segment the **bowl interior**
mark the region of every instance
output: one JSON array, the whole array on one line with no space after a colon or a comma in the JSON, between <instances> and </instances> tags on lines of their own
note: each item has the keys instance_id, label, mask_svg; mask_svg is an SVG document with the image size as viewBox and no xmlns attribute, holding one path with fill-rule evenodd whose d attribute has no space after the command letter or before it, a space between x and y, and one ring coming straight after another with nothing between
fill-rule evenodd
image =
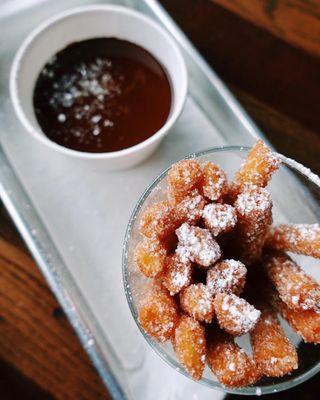
<instances>
[{"instance_id":1,"label":"bowl interior","mask_svg":"<svg viewBox=\"0 0 320 400\"><path fill-rule=\"evenodd\" d=\"M314 223L320 220L320 179L302 166L281 155L283 163L279 170L274 176L268 187L273 200L273 217L275 223L287 222L294 223ZM171 343L159 344L146 334L140 326L137 318L137 314L143 294L143 288L149 280L138 271L134 261L134 250L141 237L139 230L139 219L148 205L164 199L167 185L166 170L160 175L142 195L133 213L129 223L124 244L123 265L124 285L128 302L133 316L144 337L153 349L169 364L175 369L183 374L188 376L177 360L172 347ZM207 367L200 382L212 388L223 390L227 392L248 395L259 393L272 393L290 388L308 379L320 370L320 346L303 343L284 320L280 318L283 327L290 340L297 346L299 359L299 368L290 375L280 378L263 378L255 386L237 389L226 389L221 386L217 379ZM212 161L223 168L231 181L235 172L246 157L249 148L233 147L225 147L223 148L215 148L190 156L195 157L201 163L208 161ZM306 271L318 280L320 279L320 272L318 262L310 257L291 255ZM251 353L249 335L245 335L235 340L247 351Z\"/></svg>"}]
</instances>

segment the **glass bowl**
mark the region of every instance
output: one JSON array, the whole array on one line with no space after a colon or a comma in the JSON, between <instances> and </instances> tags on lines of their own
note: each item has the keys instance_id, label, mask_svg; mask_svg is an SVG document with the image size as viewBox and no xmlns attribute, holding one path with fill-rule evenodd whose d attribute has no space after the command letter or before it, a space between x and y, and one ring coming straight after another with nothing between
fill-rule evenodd
<instances>
[{"instance_id":1,"label":"glass bowl","mask_svg":"<svg viewBox=\"0 0 320 400\"><path fill-rule=\"evenodd\" d=\"M289 222L294 223L314 223L320 220L320 178L303 166L295 161L278 154L283 163L268 186L273 200L273 217L275 223ZM141 196L131 216L126 233L123 252L123 273L124 287L128 303L134 319L142 334L153 350L173 368L191 379L177 359L170 342L162 344L158 343L143 330L138 319L138 309L143 293L143 287L149 280L138 271L134 261L134 250L141 237L139 230L139 219L148 205L165 199L166 178L169 167L157 177ZM253 386L235 389L224 388L206 365L202 379L198 382L211 388L234 394L251 395L273 393L291 388L309 379L320 370L320 346L304 343L291 329L285 321L280 318L281 323L291 341L296 345L299 359L299 368L290 375L280 378L263 378ZM200 163L211 161L221 166L231 180L235 172L246 157L250 148L235 146L212 148L205 151L189 155L185 158L196 158ZM310 257L291 255L294 259L316 279L320 280L320 270L316 261ZM237 343L250 353L249 335L245 335L236 339Z\"/></svg>"}]
</instances>

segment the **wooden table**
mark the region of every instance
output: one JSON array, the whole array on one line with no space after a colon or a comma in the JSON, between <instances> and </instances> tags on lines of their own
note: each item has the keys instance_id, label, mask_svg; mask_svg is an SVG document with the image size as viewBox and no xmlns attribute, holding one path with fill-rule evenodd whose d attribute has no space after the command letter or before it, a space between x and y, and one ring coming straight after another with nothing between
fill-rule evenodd
<instances>
[{"instance_id":1,"label":"wooden table","mask_svg":"<svg viewBox=\"0 0 320 400\"><path fill-rule=\"evenodd\" d=\"M316 0L163 0L162 2L220 76L226 83L270 141L279 151L294 158L320 174L320 58L320 2ZM59 306L51 293L2 206L0 213L0 397L5 400L12 399L109 399L108 395ZM268 397L268 399L318 399L320 391L320 378L316 377L299 387L288 392Z\"/></svg>"}]
</instances>

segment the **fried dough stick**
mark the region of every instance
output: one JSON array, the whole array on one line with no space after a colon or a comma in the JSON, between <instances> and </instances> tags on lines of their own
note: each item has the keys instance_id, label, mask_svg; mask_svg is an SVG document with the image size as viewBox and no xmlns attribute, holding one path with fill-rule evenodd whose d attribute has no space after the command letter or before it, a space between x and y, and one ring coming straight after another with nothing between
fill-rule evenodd
<instances>
[{"instance_id":1,"label":"fried dough stick","mask_svg":"<svg viewBox=\"0 0 320 400\"><path fill-rule=\"evenodd\" d=\"M309 310L320 312L320 285L311 277L304 272L289 256L281 252L273 251L264 255L264 265L270 280L278 292L280 297L286 304L290 308L298 311Z\"/></svg>"},{"instance_id":2,"label":"fried dough stick","mask_svg":"<svg viewBox=\"0 0 320 400\"><path fill-rule=\"evenodd\" d=\"M320 225L316 223L314 224L282 224L271 228L266 239L266 246L277 250L286 251L290 251L294 253L306 255L320 258Z\"/></svg>"},{"instance_id":3,"label":"fried dough stick","mask_svg":"<svg viewBox=\"0 0 320 400\"><path fill-rule=\"evenodd\" d=\"M280 324L275 312L270 308L264 308L261 315L260 319L251 333L251 341L254 360L258 366L262 374L269 377L280 377L291 372L298 367L298 360L297 353L295 348L286 336Z\"/></svg>"},{"instance_id":4,"label":"fried dough stick","mask_svg":"<svg viewBox=\"0 0 320 400\"><path fill-rule=\"evenodd\" d=\"M254 185L263 188L268 184L273 174L280 166L280 160L266 145L262 140L258 140L248 154L246 159L237 173L236 173L234 181L231 188L231 193L233 197L242 192L249 185Z\"/></svg>"},{"instance_id":5,"label":"fried dough stick","mask_svg":"<svg viewBox=\"0 0 320 400\"><path fill-rule=\"evenodd\" d=\"M199 322L188 316L182 315L175 329L172 341L177 357L181 363L194 380L200 380L205 366L206 348L205 330L204 329Z\"/></svg>"},{"instance_id":6,"label":"fried dough stick","mask_svg":"<svg viewBox=\"0 0 320 400\"><path fill-rule=\"evenodd\" d=\"M242 387L251 385L259 379L261 375L254 361L248 356L246 352L235 343L233 337L218 330L210 329L207 335L207 356L206 358L208 366L217 377L220 383L224 386L232 388Z\"/></svg>"},{"instance_id":7,"label":"fried dough stick","mask_svg":"<svg viewBox=\"0 0 320 400\"><path fill-rule=\"evenodd\" d=\"M272 202L268 193L265 189L254 186L252 186L245 189L244 192L239 195L234 205L237 213L238 222L234 237L234 240L232 244L234 253L234 258L238 259L246 265L254 264L260 257L267 233L272 222Z\"/></svg>"},{"instance_id":8,"label":"fried dough stick","mask_svg":"<svg viewBox=\"0 0 320 400\"><path fill-rule=\"evenodd\" d=\"M305 342L320 343L320 314L315 312L314 310L298 311L290 309L280 298L276 293L272 293L271 298L271 302L274 307L296 332L302 337Z\"/></svg>"}]
</instances>

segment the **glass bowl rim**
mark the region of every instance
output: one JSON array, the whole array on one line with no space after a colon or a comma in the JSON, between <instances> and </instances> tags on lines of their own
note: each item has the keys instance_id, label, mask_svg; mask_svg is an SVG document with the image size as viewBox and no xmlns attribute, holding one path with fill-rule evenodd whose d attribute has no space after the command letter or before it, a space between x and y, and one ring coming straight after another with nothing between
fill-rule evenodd
<instances>
[{"instance_id":1,"label":"glass bowl rim","mask_svg":"<svg viewBox=\"0 0 320 400\"><path fill-rule=\"evenodd\" d=\"M149 345L157 355L175 370L192 380L190 376L177 361L168 356L159 348L159 344L146 333L140 325L136 311L133 304L128 269L128 244L133 226L136 221L137 216L145 201L153 190L162 180L167 174L173 163L172 163L154 179L152 183L146 188L138 200L132 212L126 229L122 257L122 270L124 289L129 307L133 318L142 335ZM245 395L258 395L258 389L262 390L259 394L268 394L283 391L294 387L308 380L320 371L320 360L314 367L298 376L288 381L267 385L262 387L256 386L251 386L233 389L225 387L218 382L214 383L205 377L196 382L213 389L232 394ZM313 182L320 190L320 177L318 176L309 169L298 162L279 153L275 152L284 164L303 175L307 180ZM209 154L226 151L246 152L252 148L248 146L217 146L202 151L191 153L179 160L198 158Z\"/></svg>"}]
</instances>

